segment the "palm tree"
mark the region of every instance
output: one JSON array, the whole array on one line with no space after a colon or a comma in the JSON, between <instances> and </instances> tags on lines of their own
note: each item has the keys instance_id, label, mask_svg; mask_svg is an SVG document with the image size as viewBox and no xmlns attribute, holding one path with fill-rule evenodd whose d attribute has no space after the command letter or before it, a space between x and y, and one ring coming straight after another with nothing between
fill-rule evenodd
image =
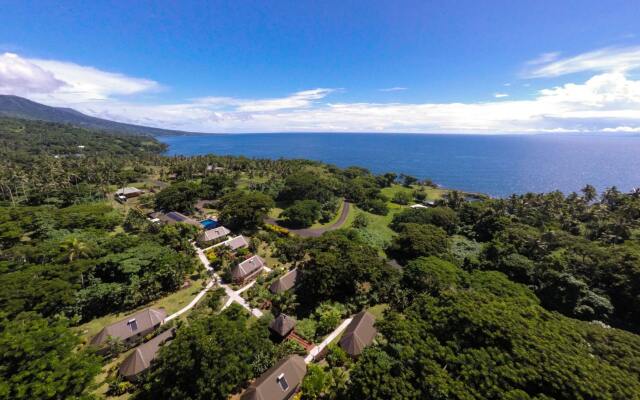
<instances>
[{"instance_id":1,"label":"palm tree","mask_svg":"<svg viewBox=\"0 0 640 400\"><path fill-rule=\"evenodd\" d=\"M585 202L589 203L595 199L597 195L597 192L594 186L588 184L583 188L580 190L582 191Z\"/></svg>"},{"instance_id":2,"label":"palm tree","mask_svg":"<svg viewBox=\"0 0 640 400\"><path fill-rule=\"evenodd\" d=\"M61 249L66 253L66 257L69 263L70 263L77 259L87 257L91 254L91 248L87 243L83 242L76 237L67 238L67 239L61 243Z\"/></svg>"}]
</instances>

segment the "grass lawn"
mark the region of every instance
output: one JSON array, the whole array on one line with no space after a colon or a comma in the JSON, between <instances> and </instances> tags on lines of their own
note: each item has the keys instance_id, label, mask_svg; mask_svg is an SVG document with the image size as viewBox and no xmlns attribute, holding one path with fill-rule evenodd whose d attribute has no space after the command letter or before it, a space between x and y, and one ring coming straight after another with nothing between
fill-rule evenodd
<instances>
[{"instance_id":1,"label":"grass lawn","mask_svg":"<svg viewBox=\"0 0 640 400\"><path fill-rule=\"evenodd\" d=\"M385 310L389 308L387 304L378 304L376 305L371 307L366 310L374 316L376 320L379 320L383 319L383 314Z\"/></svg>"},{"instance_id":2,"label":"grass lawn","mask_svg":"<svg viewBox=\"0 0 640 400\"><path fill-rule=\"evenodd\" d=\"M394 215L401 211L403 207L389 202L389 213L384 216L374 214L364 211L353 205L353 211L349 213L344 226L346 228L352 227L355 216L359 213L363 213L367 218L369 222L367 227L363 229L369 233L374 237L384 242L391 241L395 234L389 227Z\"/></svg>"},{"instance_id":3,"label":"grass lawn","mask_svg":"<svg viewBox=\"0 0 640 400\"><path fill-rule=\"evenodd\" d=\"M133 350L131 349L126 352L122 353L103 366L101 372L95 377L94 381L98 387L92 393L99 398L105 398L117 400L122 400L129 399L132 394L126 393L120 396L108 396L107 393L109 386L107 380L111 377L115 377L119 366Z\"/></svg>"},{"instance_id":4,"label":"grass lawn","mask_svg":"<svg viewBox=\"0 0 640 400\"><path fill-rule=\"evenodd\" d=\"M194 281L190 287L182 289L158 300L138 309L153 307L157 308L164 307L169 315L179 310L188 304L203 288L203 281ZM87 342L101 330L105 326L115 322L135 312L135 310L125 312L109 314L105 316L98 318L81 325L74 329L80 333L84 341Z\"/></svg>"},{"instance_id":5,"label":"grass lawn","mask_svg":"<svg viewBox=\"0 0 640 400\"><path fill-rule=\"evenodd\" d=\"M405 187L401 185L395 184L390 187L384 188L380 191L391 200L397 192L405 192L409 194L412 194L414 190L422 188L420 186L414 185L410 188ZM447 191L446 189L433 188L424 186L424 191L427 196L427 200L437 200L441 198Z\"/></svg>"}]
</instances>

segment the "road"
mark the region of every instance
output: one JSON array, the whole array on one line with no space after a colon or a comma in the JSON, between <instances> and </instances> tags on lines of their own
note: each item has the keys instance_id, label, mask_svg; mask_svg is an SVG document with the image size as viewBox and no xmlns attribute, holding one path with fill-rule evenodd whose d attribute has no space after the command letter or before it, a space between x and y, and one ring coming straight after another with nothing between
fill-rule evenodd
<instances>
[{"instance_id":1,"label":"road","mask_svg":"<svg viewBox=\"0 0 640 400\"><path fill-rule=\"evenodd\" d=\"M326 227L316 228L294 229L289 229L289 231L299 236L307 238L310 237L319 237L324 233L330 231L336 230L342 227L346 221L351 207L351 203L344 201L344 205L341 213L339 219L335 223L331 225ZM264 220L267 223L277 225L277 220L273 218L268 218Z\"/></svg>"}]
</instances>

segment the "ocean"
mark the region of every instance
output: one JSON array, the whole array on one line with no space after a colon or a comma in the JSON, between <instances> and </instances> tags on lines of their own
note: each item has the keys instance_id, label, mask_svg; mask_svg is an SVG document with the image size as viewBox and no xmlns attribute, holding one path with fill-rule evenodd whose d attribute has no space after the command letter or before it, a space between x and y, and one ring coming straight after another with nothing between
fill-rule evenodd
<instances>
[{"instance_id":1,"label":"ocean","mask_svg":"<svg viewBox=\"0 0 640 400\"><path fill-rule=\"evenodd\" d=\"M221 134L182 136L158 136L159 140L169 145L167 155L199 155L211 153L219 155L239 155L256 158L301 158L321 161L342 167L362 166L376 173L392 172L412 175L422 179L427 178L445 187L483 193L495 196L507 196L513 193L561 191L567 193L580 190L587 182L600 190L614 186L625 192L640 186L640 135L609 134L471 135L332 133L279 133L275 134Z\"/></svg>"}]
</instances>

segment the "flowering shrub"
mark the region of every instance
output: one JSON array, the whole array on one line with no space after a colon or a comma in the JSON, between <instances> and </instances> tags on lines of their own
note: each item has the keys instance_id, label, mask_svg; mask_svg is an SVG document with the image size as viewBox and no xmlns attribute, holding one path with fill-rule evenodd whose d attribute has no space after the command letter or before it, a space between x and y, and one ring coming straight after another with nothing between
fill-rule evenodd
<instances>
[{"instance_id":1,"label":"flowering shrub","mask_svg":"<svg viewBox=\"0 0 640 400\"><path fill-rule=\"evenodd\" d=\"M283 227L277 225L271 224L265 224L265 229L269 231L273 232L281 236L289 236L291 232L287 229Z\"/></svg>"}]
</instances>

